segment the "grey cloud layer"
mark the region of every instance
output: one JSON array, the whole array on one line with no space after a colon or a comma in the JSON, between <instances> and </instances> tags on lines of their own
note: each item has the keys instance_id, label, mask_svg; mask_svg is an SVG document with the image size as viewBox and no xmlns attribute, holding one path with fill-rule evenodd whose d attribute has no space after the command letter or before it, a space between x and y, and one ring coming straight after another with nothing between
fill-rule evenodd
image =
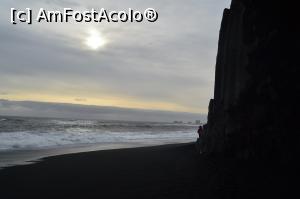
<instances>
[{"instance_id":1,"label":"grey cloud layer","mask_svg":"<svg viewBox=\"0 0 300 199\"><path fill-rule=\"evenodd\" d=\"M105 48L97 52L92 52L82 49L82 40L79 39L91 25L83 25L77 24L66 27L62 24L50 26L43 24L34 24L28 28L22 25L14 26L2 20L0 24L0 90L10 91L24 89L37 90L41 89L46 90L57 84L63 85L67 89L84 85L95 92L101 92L105 90L111 94L126 95L142 100L153 100L173 103L183 106L205 109L212 94L214 69L218 31L223 8L229 5L229 0L222 0L181 1L177 0L155 1L139 1L135 0L127 1L102 1L98 4L93 1L68 0L44 1L11 1L5 0L4 5L1 9L2 13L8 13L10 7L38 7L42 5L46 7L59 8L67 5L82 9L91 8L125 9L129 7L140 9L151 7L156 8L159 13L159 22L152 24L93 24L93 28L99 29L110 41Z\"/></svg>"}]
</instances>

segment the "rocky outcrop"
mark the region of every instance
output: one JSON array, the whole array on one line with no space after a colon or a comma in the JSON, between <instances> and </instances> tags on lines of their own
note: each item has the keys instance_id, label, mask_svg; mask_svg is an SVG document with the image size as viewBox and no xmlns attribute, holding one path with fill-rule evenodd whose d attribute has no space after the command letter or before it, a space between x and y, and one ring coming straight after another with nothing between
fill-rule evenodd
<instances>
[{"instance_id":1,"label":"rocky outcrop","mask_svg":"<svg viewBox=\"0 0 300 199\"><path fill-rule=\"evenodd\" d=\"M296 106L299 101L296 95L299 91L297 68L299 64L297 56L299 49L298 36L296 32L296 13L293 6L289 2L249 0L233 0L230 9L225 9L221 26L219 44L216 66L214 98L210 102L209 107L208 122L205 128L204 144L203 149L207 154L222 154L242 158L270 159L274 158L287 159L298 150L299 137L295 135L296 119Z\"/></svg>"}]
</instances>

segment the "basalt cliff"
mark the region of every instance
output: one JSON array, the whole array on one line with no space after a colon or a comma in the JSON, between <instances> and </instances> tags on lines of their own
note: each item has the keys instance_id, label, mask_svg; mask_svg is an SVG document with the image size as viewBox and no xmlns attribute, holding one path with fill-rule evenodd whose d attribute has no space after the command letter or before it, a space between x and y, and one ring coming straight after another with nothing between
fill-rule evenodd
<instances>
[{"instance_id":1,"label":"basalt cliff","mask_svg":"<svg viewBox=\"0 0 300 199\"><path fill-rule=\"evenodd\" d=\"M299 157L298 113L299 93L299 75L298 71L299 63L299 49L298 14L297 7L292 1L266 0L232 0L230 9L225 9L221 26L219 38L219 44L216 63L214 96L209 105L208 121L204 128L204 134L196 144L203 154L215 160L216 169L211 191L215 198L285 198L292 188L292 178L296 179L295 174L298 169L296 162Z\"/></svg>"},{"instance_id":2,"label":"basalt cliff","mask_svg":"<svg viewBox=\"0 0 300 199\"><path fill-rule=\"evenodd\" d=\"M299 65L299 36L296 30L298 25L296 7L289 1L233 0L230 9L225 9L221 26L219 38L219 45L216 64L214 98L210 102L209 107L208 122L205 126L205 133L202 149L206 154L219 154L244 159L277 159L279 163L287 164L288 160L299 150L299 139L297 135L296 122L299 87L299 81L297 69Z\"/></svg>"}]
</instances>

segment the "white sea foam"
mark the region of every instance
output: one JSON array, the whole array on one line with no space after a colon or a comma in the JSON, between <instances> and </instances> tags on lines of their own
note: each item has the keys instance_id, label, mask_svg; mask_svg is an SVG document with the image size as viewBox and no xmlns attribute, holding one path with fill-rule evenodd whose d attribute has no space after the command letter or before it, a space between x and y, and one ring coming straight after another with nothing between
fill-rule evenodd
<instances>
[{"instance_id":1,"label":"white sea foam","mask_svg":"<svg viewBox=\"0 0 300 199\"><path fill-rule=\"evenodd\" d=\"M97 121L87 120L51 120L51 122L55 123L57 125L91 125L96 124Z\"/></svg>"},{"instance_id":2,"label":"white sea foam","mask_svg":"<svg viewBox=\"0 0 300 199\"><path fill-rule=\"evenodd\" d=\"M0 150L3 151L13 150L32 149L53 148L72 145L93 144L101 144L113 143L117 144L128 143L147 143L147 142L155 144L156 143L162 143L163 141L167 141L170 143L183 142L187 142L192 141L196 139L196 135L194 131L190 131L156 132L154 133L150 131L140 132L122 132L100 131L92 131L88 129L78 128L72 128L65 131L41 132L32 131L10 132L0 132Z\"/></svg>"}]
</instances>

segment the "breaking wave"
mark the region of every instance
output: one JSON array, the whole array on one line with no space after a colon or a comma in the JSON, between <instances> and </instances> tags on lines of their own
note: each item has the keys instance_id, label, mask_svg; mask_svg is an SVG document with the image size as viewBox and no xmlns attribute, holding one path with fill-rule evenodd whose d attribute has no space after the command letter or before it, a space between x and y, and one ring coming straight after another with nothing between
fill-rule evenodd
<instances>
[{"instance_id":1,"label":"breaking wave","mask_svg":"<svg viewBox=\"0 0 300 199\"><path fill-rule=\"evenodd\" d=\"M152 143L165 141L182 142L186 142L195 140L196 136L194 132L185 132L181 131L173 132L163 132L159 133L147 132L92 132L85 129L75 129L64 132L10 132L6 133L4 132L0 133L0 150L8 150L31 149L36 149L52 147L57 147L71 145L90 144L113 143L123 143L148 142L152 142Z\"/></svg>"}]
</instances>

